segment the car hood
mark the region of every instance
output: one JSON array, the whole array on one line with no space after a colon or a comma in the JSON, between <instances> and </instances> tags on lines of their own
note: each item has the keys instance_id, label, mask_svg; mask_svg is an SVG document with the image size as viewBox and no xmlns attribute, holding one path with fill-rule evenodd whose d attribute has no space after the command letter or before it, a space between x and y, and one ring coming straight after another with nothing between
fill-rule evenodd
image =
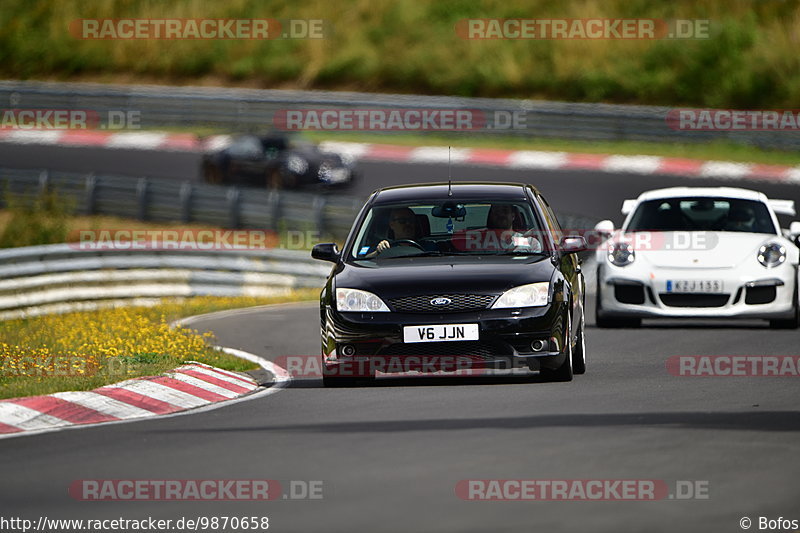
<instances>
[{"instance_id":1,"label":"car hood","mask_svg":"<svg viewBox=\"0 0 800 533\"><path fill-rule=\"evenodd\" d=\"M770 240L783 240L775 235L738 232L664 232L653 235L650 247L635 244L637 260L643 260L658 268L696 268L700 269L717 268L734 268L746 261L753 260L759 247Z\"/></svg>"},{"instance_id":2,"label":"car hood","mask_svg":"<svg viewBox=\"0 0 800 533\"><path fill-rule=\"evenodd\" d=\"M508 257L448 257L400 258L382 262L379 267L368 261L345 265L336 276L336 287L362 289L376 294L383 298L435 294L499 294L513 287L535 282L550 281L555 268L549 256Z\"/></svg>"}]
</instances>

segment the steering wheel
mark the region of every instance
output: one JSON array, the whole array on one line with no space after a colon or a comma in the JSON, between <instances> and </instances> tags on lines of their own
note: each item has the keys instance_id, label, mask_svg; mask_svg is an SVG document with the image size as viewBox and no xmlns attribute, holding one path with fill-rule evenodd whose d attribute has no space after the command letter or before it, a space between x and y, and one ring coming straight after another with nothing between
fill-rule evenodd
<instances>
[{"instance_id":1,"label":"steering wheel","mask_svg":"<svg viewBox=\"0 0 800 533\"><path fill-rule=\"evenodd\" d=\"M400 239L394 241L394 244L401 245L408 245L413 246L421 250L421 251L425 251L425 249L422 245L415 241L410 239Z\"/></svg>"}]
</instances>

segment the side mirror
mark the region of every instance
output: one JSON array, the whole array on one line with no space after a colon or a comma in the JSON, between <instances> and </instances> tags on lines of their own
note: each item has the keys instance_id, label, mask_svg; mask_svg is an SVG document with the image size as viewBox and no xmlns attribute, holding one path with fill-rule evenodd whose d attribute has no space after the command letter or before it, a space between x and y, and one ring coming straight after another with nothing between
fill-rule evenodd
<instances>
[{"instance_id":1,"label":"side mirror","mask_svg":"<svg viewBox=\"0 0 800 533\"><path fill-rule=\"evenodd\" d=\"M800 221L795 221L790 224L789 230L790 238L800 248Z\"/></svg>"},{"instance_id":2,"label":"side mirror","mask_svg":"<svg viewBox=\"0 0 800 533\"><path fill-rule=\"evenodd\" d=\"M560 252L567 254L580 252L587 249L587 245L585 239L581 236L563 236L560 242L559 246Z\"/></svg>"},{"instance_id":3,"label":"side mirror","mask_svg":"<svg viewBox=\"0 0 800 533\"><path fill-rule=\"evenodd\" d=\"M341 256L336 243L321 243L315 245L312 249L311 254L312 258L336 263Z\"/></svg>"},{"instance_id":4,"label":"side mirror","mask_svg":"<svg viewBox=\"0 0 800 533\"><path fill-rule=\"evenodd\" d=\"M596 224L594 228L595 232L601 235L605 238L607 238L613 234L615 229L612 220L602 220Z\"/></svg>"}]
</instances>

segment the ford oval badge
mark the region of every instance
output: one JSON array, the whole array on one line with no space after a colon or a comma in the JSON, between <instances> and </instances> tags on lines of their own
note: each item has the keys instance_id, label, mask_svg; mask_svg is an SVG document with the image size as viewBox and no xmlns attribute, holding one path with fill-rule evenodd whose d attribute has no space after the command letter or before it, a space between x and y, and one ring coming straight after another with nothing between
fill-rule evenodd
<instances>
[{"instance_id":1,"label":"ford oval badge","mask_svg":"<svg viewBox=\"0 0 800 533\"><path fill-rule=\"evenodd\" d=\"M444 297L440 297L434 299L430 301L430 304L436 306L441 306L448 305L452 303L452 300L448 298Z\"/></svg>"}]
</instances>

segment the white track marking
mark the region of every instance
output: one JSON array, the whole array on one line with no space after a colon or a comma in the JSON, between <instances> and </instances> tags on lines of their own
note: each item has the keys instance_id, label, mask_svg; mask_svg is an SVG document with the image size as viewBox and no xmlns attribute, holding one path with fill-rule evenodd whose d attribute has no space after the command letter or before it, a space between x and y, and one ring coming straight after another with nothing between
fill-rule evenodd
<instances>
[{"instance_id":1,"label":"white track marking","mask_svg":"<svg viewBox=\"0 0 800 533\"><path fill-rule=\"evenodd\" d=\"M449 149L446 147L420 147L412 150L408 155L408 160L413 162L434 163L446 163L450 160L454 163L460 163L466 161L471 153L471 149L457 148Z\"/></svg>"},{"instance_id":2,"label":"white track marking","mask_svg":"<svg viewBox=\"0 0 800 533\"><path fill-rule=\"evenodd\" d=\"M152 416L154 412L90 391L69 391L51 394L50 396L62 399L69 402L91 409L106 415L121 419L126 419Z\"/></svg>"},{"instance_id":3,"label":"white track marking","mask_svg":"<svg viewBox=\"0 0 800 533\"><path fill-rule=\"evenodd\" d=\"M27 407L9 402L2 402L0 405L0 422L10 426L16 427L25 430L37 430L59 426L70 425L71 422L55 417ZM8 436L13 436L19 434L9 434ZM0 438L6 436L1 434Z\"/></svg>"},{"instance_id":4,"label":"white track marking","mask_svg":"<svg viewBox=\"0 0 800 533\"><path fill-rule=\"evenodd\" d=\"M177 380L211 393L217 394L226 398L231 399L239 396L239 393L202 380L193 376L180 372L169 372L166 376L172 379Z\"/></svg>"},{"instance_id":5,"label":"white track marking","mask_svg":"<svg viewBox=\"0 0 800 533\"><path fill-rule=\"evenodd\" d=\"M123 133L112 134L105 147L114 148L125 148L148 149L157 148L163 144L167 138L167 134L163 133L143 132L127 132Z\"/></svg>"},{"instance_id":6,"label":"white track marking","mask_svg":"<svg viewBox=\"0 0 800 533\"><path fill-rule=\"evenodd\" d=\"M513 168L539 168L552 169L564 167L568 161L567 153L563 152L525 151L517 151L510 154L507 160L507 166Z\"/></svg>"},{"instance_id":7,"label":"white track marking","mask_svg":"<svg viewBox=\"0 0 800 533\"><path fill-rule=\"evenodd\" d=\"M133 392L183 408L188 409L205 405L211 402L210 401L170 387L148 380L130 380L122 387L118 387L114 385L107 386L106 388L119 388Z\"/></svg>"},{"instance_id":8,"label":"white track marking","mask_svg":"<svg viewBox=\"0 0 800 533\"><path fill-rule=\"evenodd\" d=\"M228 383L238 386L238 387L255 389L258 386L252 381L248 381L231 375L200 366L192 365L187 367L182 367L176 371L180 372L186 370L191 370Z\"/></svg>"},{"instance_id":9,"label":"white track marking","mask_svg":"<svg viewBox=\"0 0 800 533\"><path fill-rule=\"evenodd\" d=\"M641 174L651 174L657 171L662 162L662 158L654 156L628 156L617 155L606 158L602 165L603 170L610 172L625 172Z\"/></svg>"}]
</instances>

